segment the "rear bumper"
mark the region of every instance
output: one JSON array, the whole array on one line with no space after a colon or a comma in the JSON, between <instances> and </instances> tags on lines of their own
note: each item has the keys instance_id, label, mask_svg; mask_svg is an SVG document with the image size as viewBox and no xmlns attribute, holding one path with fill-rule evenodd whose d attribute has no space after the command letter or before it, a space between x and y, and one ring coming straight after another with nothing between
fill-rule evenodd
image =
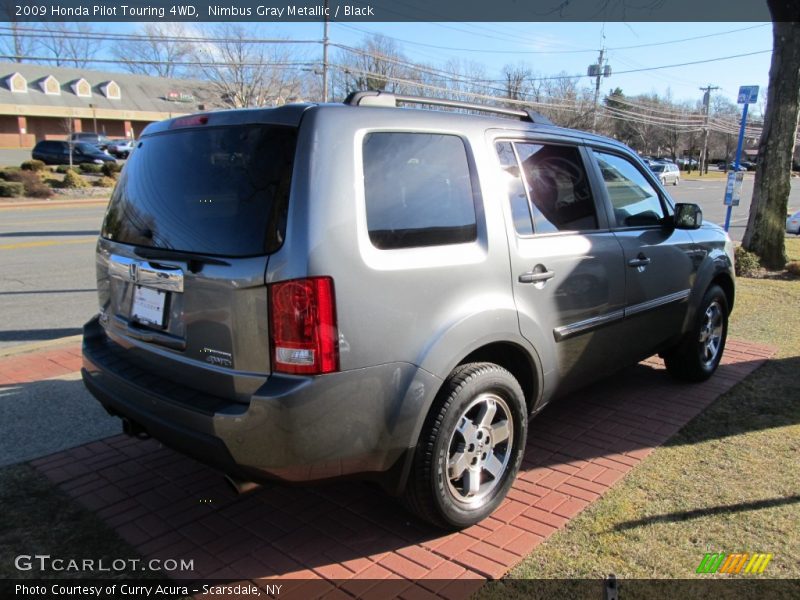
<instances>
[{"instance_id":1,"label":"rear bumper","mask_svg":"<svg viewBox=\"0 0 800 600\"><path fill-rule=\"evenodd\" d=\"M130 362L126 350L109 339L95 317L84 328L82 376L87 389L113 414L129 419L164 444L233 475L251 479L275 478L290 481L309 481L356 475L377 479L389 490L402 486L404 463L415 443L415 425L434 397L442 381L411 364L395 363L315 377L272 375L245 404L206 395L200 391L178 386Z\"/></svg>"}]
</instances>

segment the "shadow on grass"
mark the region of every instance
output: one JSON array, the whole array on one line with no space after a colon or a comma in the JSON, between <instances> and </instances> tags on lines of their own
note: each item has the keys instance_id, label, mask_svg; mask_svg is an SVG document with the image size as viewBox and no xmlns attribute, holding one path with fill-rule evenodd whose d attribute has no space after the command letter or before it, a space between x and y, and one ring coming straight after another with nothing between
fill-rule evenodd
<instances>
[{"instance_id":1,"label":"shadow on grass","mask_svg":"<svg viewBox=\"0 0 800 600\"><path fill-rule=\"evenodd\" d=\"M727 505L663 514L620 523L614 526L614 531L623 531L658 523L678 522L715 515L724 515L783 506L800 502L800 495L795 495L783 498L775 498L764 500Z\"/></svg>"}]
</instances>

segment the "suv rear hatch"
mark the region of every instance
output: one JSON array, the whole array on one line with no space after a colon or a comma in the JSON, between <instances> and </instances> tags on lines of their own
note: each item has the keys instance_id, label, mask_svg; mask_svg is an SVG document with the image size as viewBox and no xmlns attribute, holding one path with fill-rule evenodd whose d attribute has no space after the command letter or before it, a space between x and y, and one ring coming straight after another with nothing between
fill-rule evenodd
<instances>
[{"instance_id":1,"label":"suv rear hatch","mask_svg":"<svg viewBox=\"0 0 800 600\"><path fill-rule=\"evenodd\" d=\"M304 108L222 112L179 118L148 127L123 170L107 211L98 246L97 274L101 322L113 344L137 372L143 370L161 381L168 381L221 398L245 402L270 374L267 288L264 281L269 256L283 244L299 121Z\"/></svg>"}]
</instances>

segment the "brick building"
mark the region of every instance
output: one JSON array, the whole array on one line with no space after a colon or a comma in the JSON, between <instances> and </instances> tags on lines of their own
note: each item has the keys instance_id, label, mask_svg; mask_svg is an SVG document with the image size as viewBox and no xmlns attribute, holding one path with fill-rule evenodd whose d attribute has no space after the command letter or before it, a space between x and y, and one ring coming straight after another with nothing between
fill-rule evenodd
<instances>
[{"instance_id":1,"label":"brick building","mask_svg":"<svg viewBox=\"0 0 800 600\"><path fill-rule=\"evenodd\" d=\"M48 139L65 139L70 131L99 132L115 138L137 137L147 124L175 116L219 107L213 100L214 94L208 85L196 80L168 79L148 76L22 63L2 62L0 66L0 148L32 148L38 141Z\"/></svg>"}]
</instances>

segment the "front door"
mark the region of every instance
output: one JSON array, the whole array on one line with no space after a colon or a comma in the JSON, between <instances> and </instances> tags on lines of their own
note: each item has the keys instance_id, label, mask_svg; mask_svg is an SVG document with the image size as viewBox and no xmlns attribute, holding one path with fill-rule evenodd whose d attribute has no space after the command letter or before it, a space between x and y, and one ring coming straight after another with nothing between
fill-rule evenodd
<instances>
[{"instance_id":1,"label":"front door","mask_svg":"<svg viewBox=\"0 0 800 600\"><path fill-rule=\"evenodd\" d=\"M604 182L608 203L610 225L624 252L625 268L625 314L631 360L636 360L652 353L680 334L687 309L687 301L696 273L696 261L692 251L693 241L688 231L676 229L672 225L672 210L670 204L640 166L628 157L610 150L593 149L592 153L596 160Z\"/></svg>"}]
</instances>

